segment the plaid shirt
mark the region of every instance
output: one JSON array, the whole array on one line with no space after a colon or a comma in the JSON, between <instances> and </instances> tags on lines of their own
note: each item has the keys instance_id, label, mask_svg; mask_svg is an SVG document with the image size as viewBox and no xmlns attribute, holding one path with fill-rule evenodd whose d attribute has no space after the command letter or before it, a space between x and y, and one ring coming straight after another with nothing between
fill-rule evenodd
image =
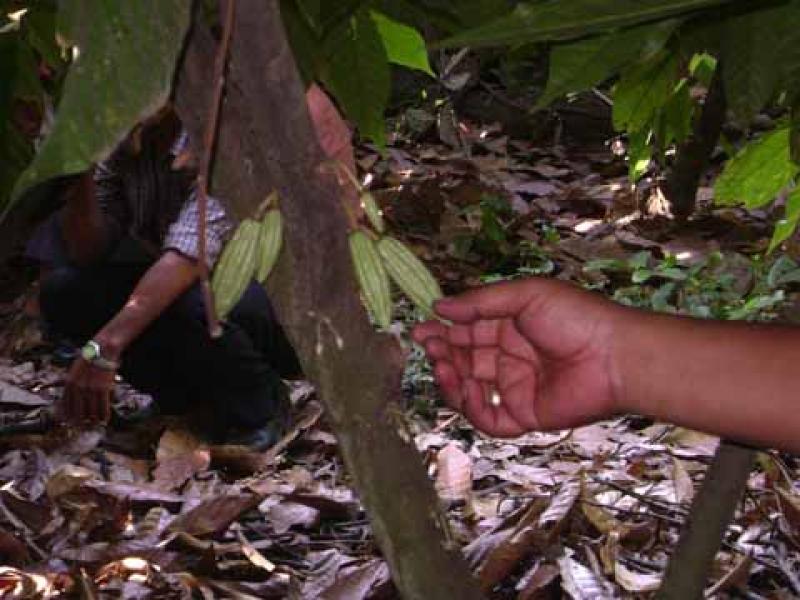
<instances>
[{"instance_id":1,"label":"plaid shirt","mask_svg":"<svg viewBox=\"0 0 800 600\"><path fill-rule=\"evenodd\" d=\"M128 235L140 241L155 254L168 250L174 250L190 258L198 259L198 204L192 174L172 168L173 159L186 147L188 136L183 131L176 140L167 156L158 153L152 145L145 145L137 155L130 155L122 151L116 152L107 160L97 164L94 176L98 203L106 218L116 240ZM233 226L222 205L217 199L209 196L207 208L207 257L209 268L213 267Z\"/></svg>"}]
</instances>

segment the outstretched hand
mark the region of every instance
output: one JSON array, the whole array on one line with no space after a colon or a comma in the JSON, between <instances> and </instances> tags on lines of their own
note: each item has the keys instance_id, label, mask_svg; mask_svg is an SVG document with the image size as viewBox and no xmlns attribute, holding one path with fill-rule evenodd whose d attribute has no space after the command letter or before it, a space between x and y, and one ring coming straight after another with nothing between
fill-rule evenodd
<instances>
[{"instance_id":1,"label":"outstretched hand","mask_svg":"<svg viewBox=\"0 0 800 600\"><path fill-rule=\"evenodd\" d=\"M512 437L530 431L568 428L610 416L617 411L615 369L613 362L614 327L623 311L616 305L566 283L550 280L531 279L522 281L489 285L437 302L436 313L453 324L432 320L416 326L413 336L425 349L434 366L434 373L448 404L465 415L478 429L495 436Z\"/></svg>"},{"instance_id":2,"label":"outstretched hand","mask_svg":"<svg viewBox=\"0 0 800 600\"><path fill-rule=\"evenodd\" d=\"M101 369L79 357L73 363L67 375L64 393L57 408L58 415L62 421L75 426L95 425L108 422L111 415L111 396L115 383L115 372Z\"/></svg>"}]
</instances>

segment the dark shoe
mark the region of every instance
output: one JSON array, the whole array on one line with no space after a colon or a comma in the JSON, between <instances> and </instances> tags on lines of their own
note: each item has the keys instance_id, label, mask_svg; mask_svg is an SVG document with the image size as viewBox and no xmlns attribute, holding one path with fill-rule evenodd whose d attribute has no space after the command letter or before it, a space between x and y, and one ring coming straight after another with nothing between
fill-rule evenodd
<instances>
[{"instance_id":1,"label":"dark shoe","mask_svg":"<svg viewBox=\"0 0 800 600\"><path fill-rule=\"evenodd\" d=\"M225 439L223 443L226 445L231 445L244 446L253 451L262 452L273 446L282 438L285 433L285 427L281 420L275 420L271 421L263 427L249 430L231 432Z\"/></svg>"}]
</instances>

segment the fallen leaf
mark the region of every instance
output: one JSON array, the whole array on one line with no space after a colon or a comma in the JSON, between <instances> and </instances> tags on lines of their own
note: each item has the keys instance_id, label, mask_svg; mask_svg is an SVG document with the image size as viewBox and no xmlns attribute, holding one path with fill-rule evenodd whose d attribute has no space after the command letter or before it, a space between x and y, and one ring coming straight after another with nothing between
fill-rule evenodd
<instances>
[{"instance_id":1,"label":"fallen leaf","mask_svg":"<svg viewBox=\"0 0 800 600\"><path fill-rule=\"evenodd\" d=\"M575 600L600 600L614 596L609 591L610 585L606 580L593 571L572 558L573 551L568 548L566 554L557 560L562 580L562 588Z\"/></svg>"},{"instance_id":2,"label":"fallen leaf","mask_svg":"<svg viewBox=\"0 0 800 600\"><path fill-rule=\"evenodd\" d=\"M166 430L161 437L156 454L157 465L153 475L153 487L162 491L172 491L182 486L186 481L197 473L208 469L211 459L209 447L189 432L184 430Z\"/></svg>"},{"instance_id":3,"label":"fallen leaf","mask_svg":"<svg viewBox=\"0 0 800 600\"><path fill-rule=\"evenodd\" d=\"M437 453L436 463L437 471L435 483L435 487L441 499L447 502L465 501L469 498L472 488L472 459L460 449L457 444L449 443Z\"/></svg>"},{"instance_id":4,"label":"fallen leaf","mask_svg":"<svg viewBox=\"0 0 800 600\"><path fill-rule=\"evenodd\" d=\"M0 403L7 405L11 405L22 406L30 408L41 407L50 405L51 401L40 396L29 392L19 387L0 380Z\"/></svg>"},{"instance_id":5,"label":"fallen leaf","mask_svg":"<svg viewBox=\"0 0 800 600\"><path fill-rule=\"evenodd\" d=\"M65 464L54 472L47 481L46 486L47 497L52 501L56 501L61 497L76 491L82 487L88 482L94 480L98 477L96 473L85 468L70 464Z\"/></svg>"},{"instance_id":6,"label":"fallen leaf","mask_svg":"<svg viewBox=\"0 0 800 600\"><path fill-rule=\"evenodd\" d=\"M632 570L628 568L618 560L614 566L614 576L617 583L627 591L634 593L639 593L656 591L661 584L662 575L654 573L645 573Z\"/></svg>"},{"instance_id":7,"label":"fallen leaf","mask_svg":"<svg viewBox=\"0 0 800 600\"><path fill-rule=\"evenodd\" d=\"M694 495L694 488L692 480L685 467L679 459L672 457L672 478L675 489L675 496L677 503L686 504L690 503Z\"/></svg>"},{"instance_id":8,"label":"fallen leaf","mask_svg":"<svg viewBox=\"0 0 800 600\"><path fill-rule=\"evenodd\" d=\"M354 567L343 567L333 584L321 592L319 596L319 600L362 600L369 597L374 588L389 581L389 571L385 562L380 559L373 559Z\"/></svg>"},{"instance_id":9,"label":"fallen leaf","mask_svg":"<svg viewBox=\"0 0 800 600\"><path fill-rule=\"evenodd\" d=\"M271 507L265 511L265 516L272 525L274 532L279 535L286 533L290 528L298 526L305 529L309 529L315 526L320 520L320 511L317 509L308 505L289 501L285 501Z\"/></svg>"},{"instance_id":10,"label":"fallen leaf","mask_svg":"<svg viewBox=\"0 0 800 600\"><path fill-rule=\"evenodd\" d=\"M545 591L550 585L554 583L560 572L559 568L549 563L538 562L525 573L522 575L515 588L518 593L517 600L535 600L548 597Z\"/></svg>"},{"instance_id":11,"label":"fallen leaf","mask_svg":"<svg viewBox=\"0 0 800 600\"><path fill-rule=\"evenodd\" d=\"M179 515L166 530L172 532L185 532L198 537L219 533L227 529L229 525L243 513L258 506L260 498L253 494L229 494L205 500L187 512Z\"/></svg>"}]
</instances>

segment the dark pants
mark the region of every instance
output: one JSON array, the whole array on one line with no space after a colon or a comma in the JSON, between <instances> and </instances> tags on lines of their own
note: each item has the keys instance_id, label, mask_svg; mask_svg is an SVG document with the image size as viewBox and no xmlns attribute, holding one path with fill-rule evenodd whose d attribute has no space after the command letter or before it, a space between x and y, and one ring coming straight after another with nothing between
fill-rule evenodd
<instances>
[{"instance_id":1,"label":"dark pants","mask_svg":"<svg viewBox=\"0 0 800 600\"><path fill-rule=\"evenodd\" d=\"M196 285L184 294L143 333L124 353L121 374L134 387L153 396L166 413L187 412L205 403L213 412L215 428L221 435L230 430L257 428L286 408L286 389L280 377L296 377L300 370L295 354L276 319L264 289L254 282L231 313L220 339L211 339L207 331L200 286ZM95 334L121 309L149 265L112 263L85 269L68 266L57 267L41 283L41 305L44 318L51 329L80 345Z\"/></svg>"}]
</instances>

